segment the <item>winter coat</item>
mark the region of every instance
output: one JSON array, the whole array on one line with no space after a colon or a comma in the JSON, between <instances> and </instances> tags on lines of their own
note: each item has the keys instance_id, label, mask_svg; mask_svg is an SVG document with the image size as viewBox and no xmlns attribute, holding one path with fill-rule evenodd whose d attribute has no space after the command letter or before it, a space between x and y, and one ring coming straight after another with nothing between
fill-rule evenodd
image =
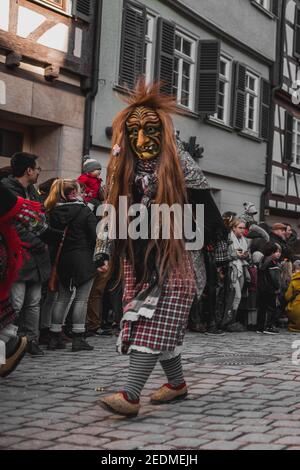
<instances>
[{"instance_id":1,"label":"winter coat","mask_svg":"<svg viewBox=\"0 0 300 470\"><path fill-rule=\"evenodd\" d=\"M86 203L90 202L94 199L98 199L99 200L100 191L102 180L96 177L89 174L89 173L85 173L80 175L77 181L80 183L84 184L86 188L85 190L85 194L84 199Z\"/></svg>"},{"instance_id":2,"label":"winter coat","mask_svg":"<svg viewBox=\"0 0 300 470\"><path fill-rule=\"evenodd\" d=\"M58 265L58 276L61 283L66 287L74 286L78 287L94 277L96 274L96 267L93 261L93 256L96 239L96 232L97 220L95 216L87 206L82 202L75 201L65 203L57 204L50 214L49 218L51 226L62 231L67 226L69 226ZM52 252L52 258L54 260L58 247L57 245Z\"/></svg>"},{"instance_id":3,"label":"winter coat","mask_svg":"<svg viewBox=\"0 0 300 470\"><path fill-rule=\"evenodd\" d=\"M19 274L18 281L26 281L43 282L49 279L51 269L48 249L47 245L40 240L33 232L23 230L19 234L21 240L27 244L29 256L27 260L25 260L24 264ZM40 202L39 196L33 185L28 186L26 190L17 179L10 175L9 177L2 180L3 185L10 190L16 195L32 201L36 201Z\"/></svg>"},{"instance_id":4,"label":"winter coat","mask_svg":"<svg viewBox=\"0 0 300 470\"><path fill-rule=\"evenodd\" d=\"M292 275L292 278L288 288L285 294L285 299L287 300L288 304L286 308L286 313L289 320L288 326L288 330L295 332L300 332L300 272L297 272Z\"/></svg>"},{"instance_id":5,"label":"winter coat","mask_svg":"<svg viewBox=\"0 0 300 470\"><path fill-rule=\"evenodd\" d=\"M279 293L281 286L281 269L279 263L275 260L270 257L264 257L260 265L258 272L258 290L260 293L275 294Z\"/></svg>"}]
</instances>

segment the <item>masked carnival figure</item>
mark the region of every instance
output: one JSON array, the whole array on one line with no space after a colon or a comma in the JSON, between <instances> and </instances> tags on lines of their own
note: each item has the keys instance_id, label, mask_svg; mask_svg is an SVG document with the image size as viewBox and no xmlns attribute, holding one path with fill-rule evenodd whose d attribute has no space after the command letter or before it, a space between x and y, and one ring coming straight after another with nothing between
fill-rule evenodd
<instances>
[{"instance_id":1,"label":"masked carnival figure","mask_svg":"<svg viewBox=\"0 0 300 470\"><path fill-rule=\"evenodd\" d=\"M141 391L159 360L168 381L152 394L150 399L153 404L167 403L186 398L188 391L181 364L181 351L189 314L195 295L200 296L205 284L205 269L200 248L187 250L185 236L176 237L176 224L183 221L170 217L170 237L163 237L164 224L160 217L153 217L153 205L171 207L175 204L182 209L188 202L194 210L197 204L204 204L206 216L204 226L204 243L217 241L223 234L223 222L211 195L207 181L199 167L176 138L170 113L178 112L173 98L160 93L158 84L147 85L140 79L130 96L127 101L128 106L115 117L113 124L112 150L108 167L108 190L107 203L116 208L116 221L123 220L129 233L131 218L127 214L119 219L121 209L120 196L125 196L129 207L134 204L140 204L141 226L147 216L149 231L154 225L156 235L133 237L117 237L112 241L108 228L104 225L98 236L95 253L95 261L100 271L105 273L109 263L114 264L114 259L121 259L124 313L117 348L120 353L129 354L129 370L127 382L121 391L102 398L98 404L114 413L129 416L137 416L140 406L139 402Z\"/></svg>"}]
</instances>

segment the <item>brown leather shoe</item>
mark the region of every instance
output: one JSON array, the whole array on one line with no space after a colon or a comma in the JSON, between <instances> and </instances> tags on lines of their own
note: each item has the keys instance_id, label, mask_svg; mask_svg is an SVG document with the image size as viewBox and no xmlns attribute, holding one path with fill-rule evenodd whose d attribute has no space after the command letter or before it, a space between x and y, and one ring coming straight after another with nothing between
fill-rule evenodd
<instances>
[{"instance_id":1,"label":"brown leather shoe","mask_svg":"<svg viewBox=\"0 0 300 470\"><path fill-rule=\"evenodd\" d=\"M0 366L0 377L4 377L10 374L17 366L25 354L26 353L27 343L28 342L26 337L24 336L25 337L20 337L19 340L16 351L10 356L11 357L6 358L6 363Z\"/></svg>"},{"instance_id":2,"label":"brown leather shoe","mask_svg":"<svg viewBox=\"0 0 300 470\"><path fill-rule=\"evenodd\" d=\"M125 392L119 392L108 396L101 399L98 403L101 407L112 412L116 414L123 415L128 417L132 417L137 416L140 408L140 405L138 401L129 401L126 396Z\"/></svg>"},{"instance_id":3,"label":"brown leather shoe","mask_svg":"<svg viewBox=\"0 0 300 470\"><path fill-rule=\"evenodd\" d=\"M165 384L156 391L150 396L150 402L153 404L161 404L168 403L186 398L186 397L188 393L186 384L184 383L175 388L173 387L168 383L166 384Z\"/></svg>"}]
</instances>

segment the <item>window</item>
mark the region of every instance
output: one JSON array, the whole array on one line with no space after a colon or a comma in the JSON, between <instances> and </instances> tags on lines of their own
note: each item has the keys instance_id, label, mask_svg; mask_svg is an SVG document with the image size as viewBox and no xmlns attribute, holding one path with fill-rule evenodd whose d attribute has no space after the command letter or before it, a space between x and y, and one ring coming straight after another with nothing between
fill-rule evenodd
<instances>
[{"instance_id":1,"label":"window","mask_svg":"<svg viewBox=\"0 0 300 470\"><path fill-rule=\"evenodd\" d=\"M261 6L267 10L270 10L270 0L256 0L256 3L260 4Z\"/></svg>"},{"instance_id":2,"label":"window","mask_svg":"<svg viewBox=\"0 0 300 470\"><path fill-rule=\"evenodd\" d=\"M64 10L65 8L65 6L66 0L43 0L43 3L46 3L56 7L56 8L60 8Z\"/></svg>"},{"instance_id":3,"label":"window","mask_svg":"<svg viewBox=\"0 0 300 470\"><path fill-rule=\"evenodd\" d=\"M182 105L191 109L193 108L194 92L194 76L195 54L195 41L176 31L175 38L174 69L173 74L173 93L177 98L177 102Z\"/></svg>"},{"instance_id":4,"label":"window","mask_svg":"<svg viewBox=\"0 0 300 470\"><path fill-rule=\"evenodd\" d=\"M292 150L292 164L293 164L300 167L300 120L294 118L293 123L293 129Z\"/></svg>"},{"instance_id":5,"label":"window","mask_svg":"<svg viewBox=\"0 0 300 470\"><path fill-rule=\"evenodd\" d=\"M218 120L224 122L222 123L228 124L229 115L228 111L229 107L229 88L231 61L225 57L221 57L220 60L219 88L218 92L218 96L217 113L213 117Z\"/></svg>"},{"instance_id":6,"label":"window","mask_svg":"<svg viewBox=\"0 0 300 470\"><path fill-rule=\"evenodd\" d=\"M247 71L246 74L246 88L245 117L245 127L248 131L256 133L258 132L258 85L259 81L258 77Z\"/></svg>"},{"instance_id":7,"label":"window","mask_svg":"<svg viewBox=\"0 0 300 470\"><path fill-rule=\"evenodd\" d=\"M12 155L17 152L22 151L23 145L23 134L19 132L15 132L10 130L2 129L0 127L0 156L5 157L9 157L10 159Z\"/></svg>"},{"instance_id":8,"label":"window","mask_svg":"<svg viewBox=\"0 0 300 470\"><path fill-rule=\"evenodd\" d=\"M154 24L155 18L149 14L147 14L146 19L146 23L145 46L144 58L143 69L143 73L145 74L146 82L150 82L152 78L152 72L153 68L152 63L153 52L154 30Z\"/></svg>"}]
</instances>

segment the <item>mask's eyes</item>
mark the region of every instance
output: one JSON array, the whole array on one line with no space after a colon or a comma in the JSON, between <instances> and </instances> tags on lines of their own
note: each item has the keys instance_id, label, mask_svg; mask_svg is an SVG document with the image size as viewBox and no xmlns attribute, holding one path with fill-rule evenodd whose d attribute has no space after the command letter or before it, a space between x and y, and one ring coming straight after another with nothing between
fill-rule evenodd
<instances>
[{"instance_id":1,"label":"mask's eyes","mask_svg":"<svg viewBox=\"0 0 300 470\"><path fill-rule=\"evenodd\" d=\"M135 128L131 128L129 131L130 135L134 137L137 137L138 135L138 129L136 126Z\"/></svg>"},{"instance_id":2,"label":"mask's eyes","mask_svg":"<svg viewBox=\"0 0 300 470\"><path fill-rule=\"evenodd\" d=\"M150 126L146 128L146 131L148 135L152 135L156 133L157 129L154 127Z\"/></svg>"}]
</instances>

